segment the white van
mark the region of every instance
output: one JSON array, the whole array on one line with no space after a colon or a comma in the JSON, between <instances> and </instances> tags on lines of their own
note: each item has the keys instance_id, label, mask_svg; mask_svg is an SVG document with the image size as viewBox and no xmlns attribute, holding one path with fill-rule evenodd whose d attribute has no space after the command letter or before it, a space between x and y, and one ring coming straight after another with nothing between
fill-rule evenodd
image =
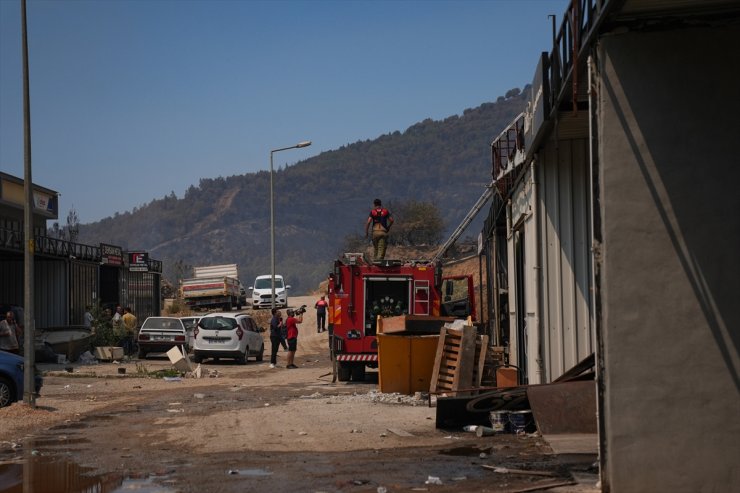
<instances>
[{"instance_id":1,"label":"white van","mask_svg":"<svg viewBox=\"0 0 740 493\"><path fill-rule=\"evenodd\" d=\"M252 291L252 309L265 308L272 308L272 275L262 275L255 278L254 285L249 287L249 290ZM276 308L288 308L288 295L287 291L292 287L284 284L284 278L280 275L275 275L275 304Z\"/></svg>"}]
</instances>

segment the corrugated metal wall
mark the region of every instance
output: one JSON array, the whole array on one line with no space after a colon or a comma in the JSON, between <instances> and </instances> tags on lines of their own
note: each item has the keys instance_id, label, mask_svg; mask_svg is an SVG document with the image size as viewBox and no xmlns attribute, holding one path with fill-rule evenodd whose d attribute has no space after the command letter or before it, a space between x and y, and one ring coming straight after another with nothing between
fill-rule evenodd
<instances>
[{"instance_id":1,"label":"corrugated metal wall","mask_svg":"<svg viewBox=\"0 0 740 493\"><path fill-rule=\"evenodd\" d=\"M590 285L592 266L590 246L588 139L549 141L540 155L540 160L537 165L539 227L541 264L541 339L544 361L544 381L552 381L594 351L594 337L591 319L591 294Z\"/></svg>"},{"instance_id":2,"label":"corrugated metal wall","mask_svg":"<svg viewBox=\"0 0 740 493\"><path fill-rule=\"evenodd\" d=\"M34 263L34 274L35 282L34 289L35 317L36 315L35 326L40 329L54 327L67 326L69 314L68 296L69 284L66 260L48 259L37 259Z\"/></svg>"},{"instance_id":3,"label":"corrugated metal wall","mask_svg":"<svg viewBox=\"0 0 740 493\"><path fill-rule=\"evenodd\" d=\"M65 261L46 258L37 258L34 264L34 280L35 327L42 328L67 325L69 307L67 303L68 287L68 279ZM16 258L4 258L0 263L0 276L3 280L0 284L0 302L16 304L20 306L24 305L23 271L24 267L22 257Z\"/></svg>"},{"instance_id":4,"label":"corrugated metal wall","mask_svg":"<svg viewBox=\"0 0 740 493\"><path fill-rule=\"evenodd\" d=\"M3 257L0 261L0 279L3 279L0 283L0 304L6 304L23 305L23 257L18 255L16 260L13 257Z\"/></svg>"},{"instance_id":5,"label":"corrugated metal wall","mask_svg":"<svg viewBox=\"0 0 740 493\"><path fill-rule=\"evenodd\" d=\"M84 325L84 315L86 307L95 305L99 296L98 289L98 273L99 265L94 263L73 261L70 265L70 325Z\"/></svg>"}]
</instances>

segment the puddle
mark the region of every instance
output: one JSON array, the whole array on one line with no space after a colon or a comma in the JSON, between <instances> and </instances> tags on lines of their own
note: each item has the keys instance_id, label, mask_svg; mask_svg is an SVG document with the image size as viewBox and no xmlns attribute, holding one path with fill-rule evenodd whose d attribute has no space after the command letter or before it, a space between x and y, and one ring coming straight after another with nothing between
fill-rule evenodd
<instances>
[{"instance_id":1,"label":"puddle","mask_svg":"<svg viewBox=\"0 0 740 493\"><path fill-rule=\"evenodd\" d=\"M58 436L60 437L36 438L33 441L35 446L39 448L46 447L54 447L68 445L78 444L89 443L88 439L80 437L74 437Z\"/></svg>"},{"instance_id":2,"label":"puddle","mask_svg":"<svg viewBox=\"0 0 740 493\"><path fill-rule=\"evenodd\" d=\"M16 462L0 464L0 493L44 493L48 492L65 493L80 493L99 492L122 493L133 490L139 493L175 493L176 490L154 483L154 477L140 478L124 478L118 473L99 475L91 474L91 469L59 457L29 455L25 460Z\"/></svg>"}]
</instances>

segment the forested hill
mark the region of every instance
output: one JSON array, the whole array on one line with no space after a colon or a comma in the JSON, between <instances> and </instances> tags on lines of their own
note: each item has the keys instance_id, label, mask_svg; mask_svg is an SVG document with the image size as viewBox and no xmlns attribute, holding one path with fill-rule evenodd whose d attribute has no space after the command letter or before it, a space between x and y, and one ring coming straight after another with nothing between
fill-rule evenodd
<instances>
[{"instance_id":1,"label":"forested hill","mask_svg":"<svg viewBox=\"0 0 740 493\"><path fill-rule=\"evenodd\" d=\"M494 103L487 103L441 121L425 120L406 129L348 145L316 156L275 172L276 271L286 277L295 294L307 293L326 277L347 236L364 233L364 224L373 199L382 198L384 205L414 200L432 202L439 208L447 231L452 232L491 181L490 143L524 108L528 87L521 91L513 89ZM139 208L80 227L79 242L93 244L101 242L119 245L126 249L142 249L164 262L165 277L172 280L190 274L185 266L237 263L244 286L249 286L256 275L270 273L270 247L269 170L244 175L201 179L197 186L191 186L181 199L173 193Z\"/></svg>"}]
</instances>

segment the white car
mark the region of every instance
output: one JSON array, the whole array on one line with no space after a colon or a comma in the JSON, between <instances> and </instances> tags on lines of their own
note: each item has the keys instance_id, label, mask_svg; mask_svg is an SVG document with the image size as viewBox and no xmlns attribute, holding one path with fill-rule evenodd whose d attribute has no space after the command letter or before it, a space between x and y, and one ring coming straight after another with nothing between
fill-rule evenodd
<instances>
[{"instance_id":1,"label":"white car","mask_svg":"<svg viewBox=\"0 0 740 493\"><path fill-rule=\"evenodd\" d=\"M201 316L188 316L184 317L179 317L184 326L186 330L186 335L187 345L191 350L193 347L194 331Z\"/></svg>"},{"instance_id":2,"label":"white car","mask_svg":"<svg viewBox=\"0 0 740 493\"><path fill-rule=\"evenodd\" d=\"M177 347L184 346L186 352L189 348L188 344L186 331L185 327L180 319L176 317L148 317L144 322L139 330L137 338L139 359L145 359L148 353L159 353L166 352L173 347Z\"/></svg>"},{"instance_id":3,"label":"white car","mask_svg":"<svg viewBox=\"0 0 740 493\"><path fill-rule=\"evenodd\" d=\"M263 329L260 329L249 315L242 313L211 313L200 318L194 331L193 358L194 362L200 363L207 358L213 358L217 360L221 358L230 358L244 364L249 356L254 356L257 361L262 361L264 356L264 340L261 333Z\"/></svg>"},{"instance_id":4,"label":"white car","mask_svg":"<svg viewBox=\"0 0 740 493\"><path fill-rule=\"evenodd\" d=\"M252 294L252 309L265 308L272 308L272 275L261 275L256 278L253 286L248 287ZM276 308L287 308L288 304L288 295L287 291L292 287L289 285L285 286L283 277L280 275L275 275L275 304Z\"/></svg>"}]
</instances>

